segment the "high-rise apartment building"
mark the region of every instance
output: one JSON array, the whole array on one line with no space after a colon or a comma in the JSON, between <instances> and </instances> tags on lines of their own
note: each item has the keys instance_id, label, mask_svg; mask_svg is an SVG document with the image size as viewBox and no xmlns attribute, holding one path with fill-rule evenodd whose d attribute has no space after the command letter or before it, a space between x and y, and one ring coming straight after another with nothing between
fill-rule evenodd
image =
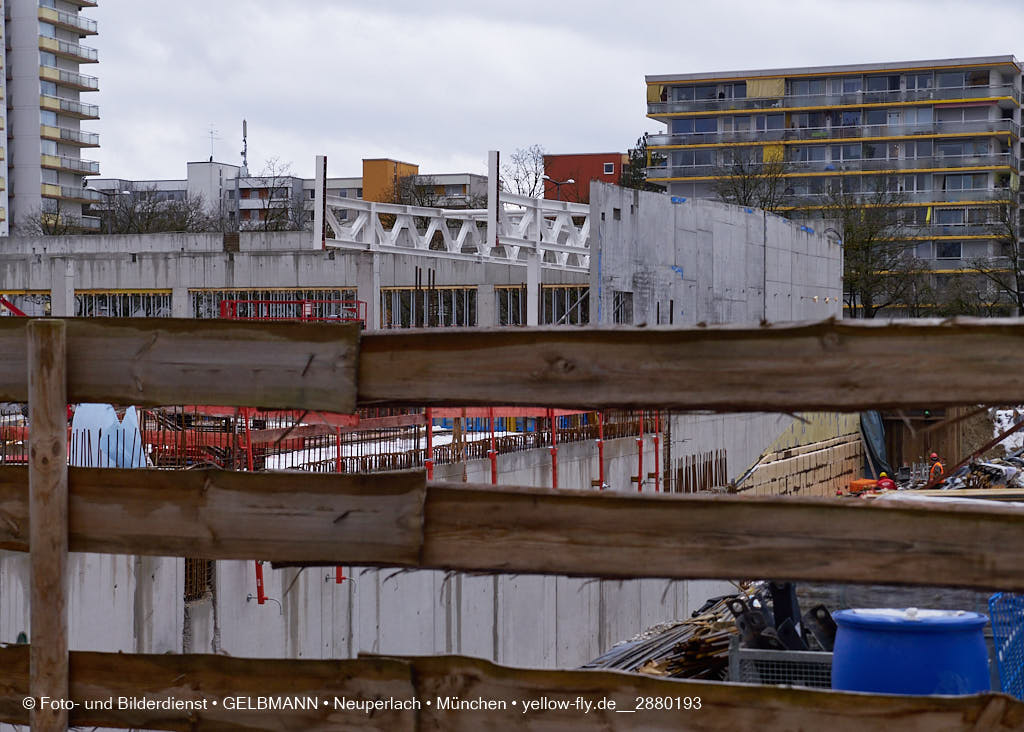
<instances>
[{"instance_id":1,"label":"high-rise apartment building","mask_svg":"<svg viewBox=\"0 0 1024 732\"><path fill-rule=\"evenodd\" d=\"M7 167L0 202L4 215L0 225L0 235L8 235L10 228L37 216L62 217L87 229L99 227L99 219L82 215L82 204L102 199L103 195L87 188L83 177L99 174L99 163L83 158L84 149L99 147L98 135L80 128L83 121L99 119L98 107L82 100L82 93L98 90L98 78L80 72L80 65L98 62L97 50L80 43L80 39L97 34L97 23L79 12L84 8L96 7L98 0L2 0L5 20L5 86L6 112L3 157Z\"/></svg>"},{"instance_id":2,"label":"high-rise apartment building","mask_svg":"<svg viewBox=\"0 0 1024 732\"><path fill-rule=\"evenodd\" d=\"M1016 202L1019 197L1022 66L1012 55L909 62L647 76L648 117L666 124L666 133L650 135L648 179L678 197L715 197L723 179L736 173L737 160L756 173L759 165L782 171L783 210L795 210L794 215L811 215L836 193L866 193L874 186L898 193L906 225L900 232L910 251L937 271L955 272L980 258L1001 256L994 232L997 207Z\"/></svg>"}]
</instances>

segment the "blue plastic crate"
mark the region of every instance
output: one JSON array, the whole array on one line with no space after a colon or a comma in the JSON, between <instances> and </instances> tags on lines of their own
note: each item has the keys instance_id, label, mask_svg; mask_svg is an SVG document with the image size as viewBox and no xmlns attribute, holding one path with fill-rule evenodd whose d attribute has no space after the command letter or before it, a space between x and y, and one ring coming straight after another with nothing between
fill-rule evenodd
<instances>
[{"instance_id":1,"label":"blue plastic crate","mask_svg":"<svg viewBox=\"0 0 1024 732\"><path fill-rule=\"evenodd\" d=\"M988 602L1001 687L1001 691L1024 701L1024 595L1009 593L997 593L991 596Z\"/></svg>"}]
</instances>

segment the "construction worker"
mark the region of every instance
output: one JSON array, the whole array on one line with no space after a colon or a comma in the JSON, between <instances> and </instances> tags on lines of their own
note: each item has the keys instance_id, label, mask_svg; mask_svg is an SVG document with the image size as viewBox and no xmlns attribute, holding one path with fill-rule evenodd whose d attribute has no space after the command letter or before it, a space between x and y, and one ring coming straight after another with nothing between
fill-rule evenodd
<instances>
[{"instance_id":1,"label":"construction worker","mask_svg":"<svg viewBox=\"0 0 1024 732\"><path fill-rule=\"evenodd\" d=\"M897 490L897 485L883 470L880 475L877 485L877 490Z\"/></svg>"},{"instance_id":2,"label":"construction worker","mask_svg":"<svg viewBox=\"0 0 1024 732\"><path fill-rule=\"evenodd\" d=\"M930 456L932 463L929 474L929 482L935 483L941 480L944 474L944 468L936 452L932 452Z\"/></svg>"}]
</instances>

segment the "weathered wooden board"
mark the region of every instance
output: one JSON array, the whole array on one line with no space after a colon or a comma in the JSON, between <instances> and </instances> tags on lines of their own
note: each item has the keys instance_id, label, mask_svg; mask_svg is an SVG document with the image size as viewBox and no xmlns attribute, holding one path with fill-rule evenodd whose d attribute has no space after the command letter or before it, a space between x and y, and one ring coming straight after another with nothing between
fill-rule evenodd
<instances>
[{"instance_id":1,"label":"weathered wooden board","mask_svg":"<svg viewBox=\"0 0 1024 732\"><path fill-rule=\"evenodd\" d=\"M425 477L422 471L348 475L305 473L246 473L212 470L180 471L70 468L70 547L73 551L176 556L200 556L213 559L333 560L335 556L352 557L352 561L399 566L416 566L421 546ZM0 468L0 548L28 551L24 468Z\"/></svg>"},{"instance_id":2,"label":"weathered wooden board","mask_svg":"<svg viewBox=\"0 0 1024 732\"><path fill-rule=\"evenodd\" d=\"M29 418L33 428L29 436L29 530L31 546L30 623L36 641L31 648L30 690L35 697L66 698L68 691L68 543L69 522L67 456L66 332L65 323L57 320L34 320L27 328L28 357L27 380L29 387ZM41 707L32 711L32 728L34 732L63 732L67 729L68 711L61 708Z\"/></svg>"},{"instance_id":3,"label":"weathered wooden board","mask_svg":"<svg viewBox=\"0 0 1024 732\"><path fill-rule=\"evenodd\" d=\"M320 324L171 319L67 319L68 397L75 402L102 402L148 406L191 403L278 408L311 408L342 412L354 412L359 330L358 324ZM27 400L25 329L31 319L3 318L0 329L0 400L21 401Z\"/></svg>"},{"instance_id":4,"label":"weathered wooden board","mask_svg":"<svg viewBox=\"0 0 1024 732\"><path fill-rule=\"evenodd\" d=\"M826 498L720 496L712 497L617 494L502 487L455 483L430 483L426 507L422 566L463 570L563 574L600 577L753 578L968 587L1024 591L1024 568L1018 560L1024 550L1024 509L994 502L976 507Z\"/></svg>"},{"instance_id":5,"label":"weathered wooden board","mask_svg":"<svg viewBox=\"0 0 1024 732\"><path fill-rule=\"evenodd\" d=\"M361 475L200 471L70 469L70 540L71 550L136 554L268 559L279 563L348 564L515 573L536 573L618 578L755 578L966 587L1024 591L1024 509L995 502L978 506L783 497L639 495L439 483L424 485L422 471ZM27 551L25 468L1 468L0 473L0 548Z\"/></svg>"},{"instance_id":6,"label":"weathered wooden board","mask_svg":"<svg viewBox=\"0 0 1024 732\"><path fill-rule=\"evenodd\" d=\"M946 321L837 321L758 327L576 329L565 328L429 330L363 334L359 368L359 400L361 404L532 405L597 408L645 406L681 409L711 409L730 412L815 410L852 411L869 408L937 407L964 404L1016 404L1024 401L1024 370L1014 367L1024 352L1024 321L1013 319L954 319Z\"/></svg>"},{"instance_id":7,"label":"weathered wooden board","mask_svg":"<svg viewBox=\"0 0 1024 732\"><path fill-rule=\"evenodd\" d=\"M897 729L913 732L962 732L1012 730L1024 726L1024 703L996 694L959 697L918 697L842 693L718 683L673 681L608 671L564 671L513 669L462 657L408 658L367 658L343 661L304 661L197 656L73 653L71 695L80 705L70 714L72 725L178 730L377 730L381 732L440 730L475 732L482 729L548 730L693 730L699 732L735 732L739 730L828 730L832 732L879 732ZM20 724L28 720L21 703L27 691L27 647L0 648L0 721ZM173 698L205 710L86 710L83 702L122 697L158 700ZM266 710L225 708L241 696L243 704L254 705L259 697L279 699L308 697L321 700L319 708ZM342 710L334 699L408 702L415 710ZM637 697L670 700L681 707L688 699L691 709L637 709ZM466 702L505 702L505 709L453 710L450 705L457 699ZM594 705L586 713L581 701Z\"/></svg>"}]
</instances>

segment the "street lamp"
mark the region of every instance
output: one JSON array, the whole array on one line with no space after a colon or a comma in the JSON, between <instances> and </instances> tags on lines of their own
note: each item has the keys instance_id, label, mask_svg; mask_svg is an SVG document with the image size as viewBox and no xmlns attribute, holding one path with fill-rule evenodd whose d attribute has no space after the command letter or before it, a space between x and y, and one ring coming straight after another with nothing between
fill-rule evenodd
<instances>
[{"instance_id":1,"label":"street lamp","mask_svg":"<svg viewBox=\"0 0 1024 732\"><path fill-rule=\"evenodd\" d=\"M85 190L87 190L99 193L107 197L108 208L107 213L107 231L108 235L112 234L112 220L113 212L112 199L119 195L130 195L131 191L126 190L116 191L107 191L88 186L83 186Z\"/></svg>"},{"instance_id":2,"label":"street lamp","mask_svg":"<svg viewBox=\"0 0 1024 732\"><path fill-rule=\"evenodd\" d=\"M542 179L553 184L556 186L556 199L560 201L560 189L561 185L573 184L576 182L572 177L564 181L558 181L552 178L547 175L543 175Z\"/></svg>"}]
</instances>

